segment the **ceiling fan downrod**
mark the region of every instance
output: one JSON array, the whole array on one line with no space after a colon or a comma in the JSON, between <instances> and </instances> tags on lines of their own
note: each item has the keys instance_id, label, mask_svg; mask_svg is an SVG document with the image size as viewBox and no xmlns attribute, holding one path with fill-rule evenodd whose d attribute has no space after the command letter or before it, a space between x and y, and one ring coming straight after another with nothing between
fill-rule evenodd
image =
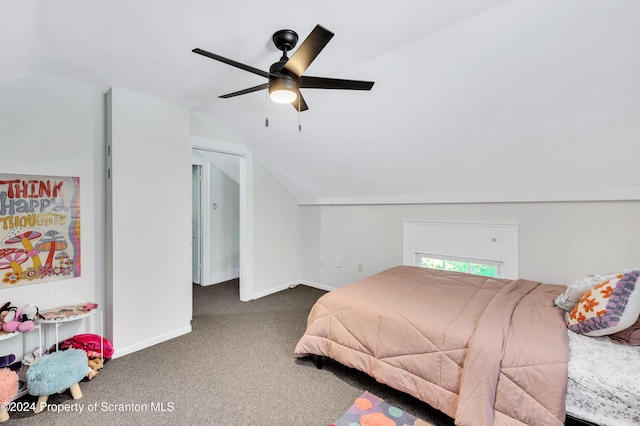
<instances>
[{"instance_id":1,"label":"ceiling fan downrod","mask_svg":"<svg viewBox=\"0 0 640 426\"><path fill-rule=\"evenodd\" d=\"M296 45L298 41L298 36L296 32L292 30L287 29L283 29L275 32L272 37L272 40L277 49L283 51L283 56L280 61L285 61L289 59L287 56L287 52L292 50Z\"/></svg>"}]
</instances>

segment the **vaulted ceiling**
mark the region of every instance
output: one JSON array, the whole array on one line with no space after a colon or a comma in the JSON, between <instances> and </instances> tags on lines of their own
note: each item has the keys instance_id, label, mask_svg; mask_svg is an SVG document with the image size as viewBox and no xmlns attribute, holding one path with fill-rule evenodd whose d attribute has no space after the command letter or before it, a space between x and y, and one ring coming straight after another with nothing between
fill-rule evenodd
<instances>
[{"instance_id":1,"label":"vaulted ceiling","mask_svg":"<svg viewBox=\"0 0 640 426\"><path fill-rule=\"evenodd\" d=\"M303 198L409 194L532 191L640 184L637 162L640 149L640 1L634 0L408 0L399 2L326 0L321 2L280 1L142 0L25 0L0 2L0 81L29 76L74 81L106 92L113 85L188 106L194 115L210 121L218 139L243 144L296 195ZM269 104L269 127L265 127L266 95L263 91L223 100L220 95L267 82L261 77L190 52L198 47L266 71L280 56L270 39L276 30L293 29L303 40L318 23L336 34L305 73L316 76L375 81L372 91L303 90L309 109L300 115L289 105Z\"/></svg>"}]
</instances>

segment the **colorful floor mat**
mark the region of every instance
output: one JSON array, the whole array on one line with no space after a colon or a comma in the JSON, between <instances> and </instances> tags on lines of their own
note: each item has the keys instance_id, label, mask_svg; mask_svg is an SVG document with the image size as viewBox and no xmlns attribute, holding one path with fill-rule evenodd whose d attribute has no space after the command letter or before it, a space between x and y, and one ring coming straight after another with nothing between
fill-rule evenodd
<instances>
[{"instance_id":1,"label":"colorful floor mat","mask_svg":"<svg viewBox=\"0 0 640 426\"><path fill-rule=\"evenodd\" d=\"M377 396L365 391L354 403L345 414L329 426L432 426L431 424L419 419L404 411L385 402Z\"/></svg>"}]
</instances>

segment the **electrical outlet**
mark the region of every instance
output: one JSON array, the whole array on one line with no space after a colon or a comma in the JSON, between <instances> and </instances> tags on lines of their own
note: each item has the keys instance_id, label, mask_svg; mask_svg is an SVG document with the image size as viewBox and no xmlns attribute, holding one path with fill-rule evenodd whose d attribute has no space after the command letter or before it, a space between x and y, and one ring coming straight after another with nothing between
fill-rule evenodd
<instances>
[{"instance_id":1,"label":"electrical outlet","mask_svg":"<svg viewBox=\"0 0 640 426\"><path fill-rule=\"evenodd\" d=\"M324 265L325 263L325 259L324 255L320 255L319 259L319 263L320 265Z\"/></svg>"},{"instance_id":2,"label":"electrical outlet","mask_svg":"<svg viewBox=\"0 0 640 426\"><path fill-rule=\"evenodd\" d=\"M336 257L336 268L342 268L342 261L341 257Z\"/></svg>"}]
</instances>

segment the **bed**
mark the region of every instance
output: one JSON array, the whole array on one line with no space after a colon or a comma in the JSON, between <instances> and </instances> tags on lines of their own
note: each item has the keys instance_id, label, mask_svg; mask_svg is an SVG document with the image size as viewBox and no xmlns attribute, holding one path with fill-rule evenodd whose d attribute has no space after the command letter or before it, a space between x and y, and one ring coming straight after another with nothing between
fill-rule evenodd
<instances>
[{"instance_id":1,"label":"bed","mask_svg":"<svg viewBox=\"0 0 640 426\"><path fill-rule=\"evenodd\" d=\"M593 375L597 360L589 353L607 357L604 347L613 352L608 361L640 363L638 347L623 347L601 338L580 335L567 331L567 312L555 305L555 300L566 292L567 287L522 279L514 280L491 278L462 273L407 266L398 266L325 294L315 303L308 317L307 329L294 350L295 357L328 357L346 366L359 370L396 389L414 396L455 419L457 425L506 424L563 425L567 415L599 424L638 424L640 416L638 385L629 380L625 392L616 391L617 383L608 376L605 381L614 385L603 388L595 385L617 368L609 362L609 370L600 369L601 376ZM603 405L611 408L608 413L602 409Z\"/></svg>"}]
</instances>

